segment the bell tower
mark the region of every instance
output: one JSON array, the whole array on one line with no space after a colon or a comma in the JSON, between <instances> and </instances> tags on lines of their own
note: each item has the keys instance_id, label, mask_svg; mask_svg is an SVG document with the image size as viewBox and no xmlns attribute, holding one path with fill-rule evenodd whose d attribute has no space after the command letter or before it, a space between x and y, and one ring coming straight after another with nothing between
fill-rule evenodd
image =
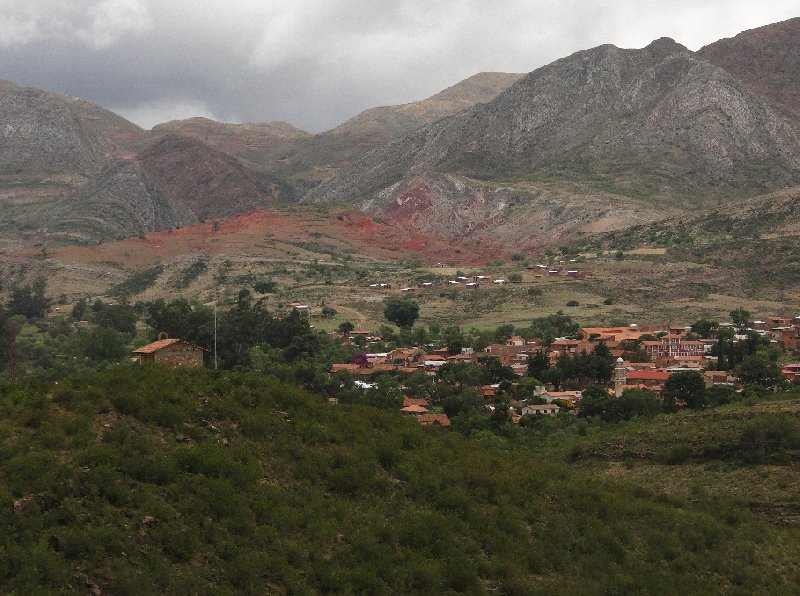
<instances>
[{"instance_id":1,"label":"bell tower","mask_svg":"<svg viewBox=\"0 0 800 596\"><path fill-rule=\"evenodd\" d=\"M615 394L618 398L622 394L623 388L626 382L626 370L624 366L624 362L622 357L619 357L616 361L615 365L614 374L614 386Z\"/></svg>"}]
</instances>

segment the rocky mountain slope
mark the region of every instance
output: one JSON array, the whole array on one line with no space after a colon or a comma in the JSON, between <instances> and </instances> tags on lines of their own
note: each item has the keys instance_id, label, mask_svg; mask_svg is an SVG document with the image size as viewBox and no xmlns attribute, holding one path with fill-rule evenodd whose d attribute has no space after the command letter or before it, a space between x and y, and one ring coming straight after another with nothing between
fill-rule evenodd
<instances>
[{"instance_id":1,"label":"rocky mountain slope","mask_svg":"<svg viewBox=\"0 0 800 596\"><path fill-rule=\"evenodd\" d=\"M84 174L98 172L110 156L122 154L127 143L142 131L138 127L113 113L79 99L0 81L0 174Z\"/></svg>"},{"instance_id":2,"label":"rocky mountain slope","mask_svg":"<svg viewBox=\"0 0 800 596\"><path fill-rule=\"evenodd\" d=\"M270 183L230 155L214 149L194 138L168 135L137 156L137 160L163 193L178 202L200 219L229 217L274 203L280 191L276 185Z\"/></svg>"},{"instance_id":3,"label":"rocky mountain slope","mask_svg":"<svg viewBox=\"0 0 800 596\"><path fill-rule=\"evenodd\" d=\"M143 136L140 144L151 145L167 134L192 137L241 160L255 170L280 176L293 183L303 192L338 172L356 157L398 136L493 98L520 78L523 74L487 72L474 75L425 100L394 106L386 106L369 109L331 130L312 135L283 122L274 122L255 124L229 124L198 118L170 122L157 126Z\"/></svg>"},{"instance_id":4,"label":"rocky mountain slope","mask_svg":"<svg viewBox=\"0 0 800 596\"><path fill-rule=\"evenodd\" d=\"M0 82L0 246L28 242L31 229L59 230L63 239L90 241L168 228L199 219L224 218L304 195L307 202L350 202L391 224L460 243L503 243L529 251L584 235L629 227L704 209L721 201L740 200L800 185L800 19L793 19L708 45L696 54L670 39L659 39L642 49L622 49L607 45L573 54L528 74L480 73L423 101L368 110L332 130L313 136L286 123L226 124L199 118L165 123L147 132L106 110L77 99Z\"/></svg>"},{"instance_id":5,"label":"rocky mountain slope","mask_svg":"<svg viewBox=\"0 0 800 596\"><path fill-rule=\"evenodd\" d=\"M381 144L391 137L495 96L519 75L483 72L424 101L372 110L328 133L313 136L286 123L230 124L199 118L164 123L147 132L115 114L82 100L0 81L0 184L0 240L8 246L37 240L21 230L51 229L59 232L48 237L84 242L135 235L154 229L163 229L199 218L225 218L296 196L295 186L303 190L336 173L356 155ZM135 160L142 168L132 163L123 167L118 158ZM120 184L119 196L114 196L112 183ZM101 208L102 197L110 199L107 208ZM142 184L129 184L131 176Z\"/></svg>"},{"instance_id":6,"label":"rocky mountain slope","mask_svg":"<svg viewBox=\"0 0 800 596\"><path fill-rule=\"evenodd\" d=\"M342 173L321 185L306 196L309 201L354 200L374 205L382 190L405 178L429 171L443 171L491 180L525 179L537 181L584 182L596 188L655 201L667 199L698 203L712 196L752 194L800 181L800 133L764 101L723 70L693 56L688 50L671 40L662 38L641 50L624 50L608 45L581 52L534 71L492 101L409 134L367 154Z\"/></svg>"},{"instance_id":7,"label":"rocky mountain slope","mask_svg":"<svg viewBox=\"0 0 800 596\"><path fill-rule=\"evenodd\" d=\"M743 82L752 91L768 99L786 115L800 121L800 17L743 32L732 38L720 40L705 47L698 51L697 56L724 69Z\"/></svg>"},{"instance_id":8,"label":"rocky mountain slope","mask_svg":"<svg viewBox=\"0 0 800 596\"><path fill-rule=\"evenodd\" d=\"M114 240L196 222L197 218L184 206L163 194L143 169L132 161L119 159L111 162L75 194L37 216L34 223L46 228L47 238L83 242L98 240Z\"/></svg>"},{"instance_id":9,"label":"rocky mountain slope","mask_svg":"<svg viewBox=\"0 0 800 596\"><path fill-rule=\"evenodd\" d=\"M182 120L177 120L158 125L143 135L139 143L140 150L145 150L167 136L176 136L194 138L217 150L232 156L253 168L261 170L276 170L282 168L282 161L288 153L294 151L299 142L313 136L285 122L275 122L231 124L198 117Z\"/></svg>"}]
</instances>

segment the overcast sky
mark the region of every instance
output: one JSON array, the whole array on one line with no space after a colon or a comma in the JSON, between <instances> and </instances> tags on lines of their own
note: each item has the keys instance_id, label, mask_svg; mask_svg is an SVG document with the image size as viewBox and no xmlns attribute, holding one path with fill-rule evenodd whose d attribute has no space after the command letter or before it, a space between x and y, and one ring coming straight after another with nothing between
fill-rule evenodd
<instances>
[{"instance_id":1,"label":"overcast sky","mask_svg":"<svg viewBox=\"0 0 800 596\"><path fill-rule=\"evenodd\" d=\"M0 0L0 78L84 98L117 112L147 128L159 122L199 115L232 122L284 120L311 132L328 129L368 107L414 101L429 96L479 71L527 72L573 52L605 43L641 48L657 37L670 36L694 50L708 43L749 29L800 15L800 0L741 1L737 0L559 0L153 0Z\"/></svg>"}]
</instances>

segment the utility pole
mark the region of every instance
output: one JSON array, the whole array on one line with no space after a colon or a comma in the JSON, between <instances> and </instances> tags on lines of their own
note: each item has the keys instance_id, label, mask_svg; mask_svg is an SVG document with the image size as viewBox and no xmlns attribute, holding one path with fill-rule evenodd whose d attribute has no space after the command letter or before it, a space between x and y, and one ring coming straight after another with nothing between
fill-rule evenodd
<instances>
[{"instance_id":1,"label":"utility pole","mask_svg":"<svg viewBox=\"0 0 800 596\"><path fill-rule=\"evenodd\" d=\"M217 356L217 313L218 291L218 286L215 282L215 293L214 308L213 312L214 314L214 369L217 370L218 369Z\"/></svg>"}]
</instances>

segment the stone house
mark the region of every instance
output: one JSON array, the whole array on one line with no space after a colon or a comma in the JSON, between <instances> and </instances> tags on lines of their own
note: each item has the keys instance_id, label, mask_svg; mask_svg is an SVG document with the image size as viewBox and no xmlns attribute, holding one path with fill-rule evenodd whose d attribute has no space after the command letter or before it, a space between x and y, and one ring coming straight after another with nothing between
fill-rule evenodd
<instances>
[{"instance_id":1,"label":"stone house","mask_svg":"<svg viewBox=\"0 0 800 596\"><path fill-rule=\"evenodd\" d=\"M161 339L136 349L132 353L132 360L141 364L146 363L158 363L170 367L203 367L203 353L208 350L181 339Z\"/></svg>"}]
</instances>

